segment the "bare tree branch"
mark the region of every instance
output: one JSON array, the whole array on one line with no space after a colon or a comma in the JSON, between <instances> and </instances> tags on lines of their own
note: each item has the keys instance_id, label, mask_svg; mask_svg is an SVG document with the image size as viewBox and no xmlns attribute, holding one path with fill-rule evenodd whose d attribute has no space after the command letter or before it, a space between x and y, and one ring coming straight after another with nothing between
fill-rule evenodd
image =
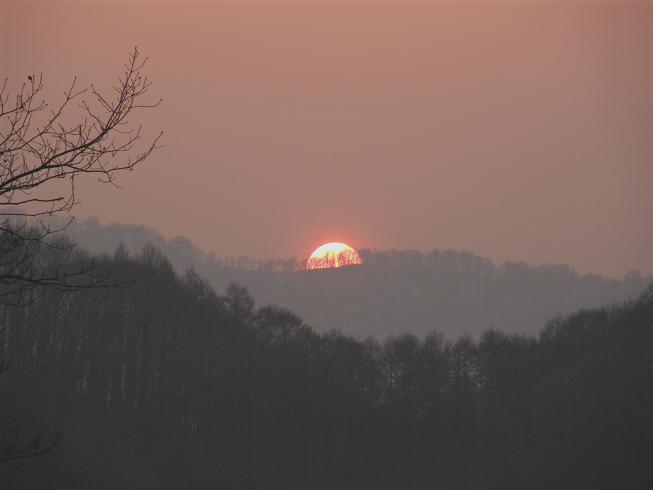
<instances>
[{"instance_id":1,"label":"bare tree branch","mask_svg":"<svg viewBox=\"0 0 653 490\"><path fill-rule=\"evenodd\" d=\"M136 110L157 107L161 100L152 103L142 102L152 83L140 72L147 62L135 47L124 67L124 72L114 87L115 95L112 99L104 96L92 85L87 89L77 90L77 78L64 93L64 100L55 108L48 112L49 105L40 97L44 87L42 75L31 79L29 83L23 85L13 104L9 104L9 95L6 91L6 79L0 90L0 215L36 216L71 210L75 203L74 178L82 174L96 174L102 183L113 183L118 172L131 169L146 158L157 148L161 133L139 150L135 146L141 136L141 127L130 128L128 119ZM63 194L33 196L33 190L44 194L43 184L56 179L68 179L68 192ZM72 124L64 123L66 111L76 102L83 120ZM18 205L28 206L25 212L8 211L2 208Z\"/></svg>"},{"instance_id":2,"label":"bare tree branch","mask_svg":"<svg viewBox=\"0 0 653 490\"><path fill-rule=\"evenodd\" d=\"M18 299L32 301L48 289L62 292L107 285L106 277L94 277L92 260L82 261L82 266L72 269L67 266L74 252L74 245L56 240L56 234L62 230L32 219L70 211L77 203L75 196L75 178L85 174L95 174L100 182L115 185L116 174L132 169L158 149L162 132L141 146L141 127L130 125L128 118L140 110L157 107L162 100L151 102L144 100L152 82L141 72L148 60L135 47L110 95L102 94L92 83L89 88L79 89L76 77L65 92L63 100L52 109L43 97L44 75L30 76L13 98L8 94L6 78L0 86L0 218L6 218L0 225L0 303L15 304ZM54 180L66 183L63 189L60 185L50 185ZM41 256L49 249L49 263ZM79 114L69 113L76 107Z\"/></svg>"},{"instance_id":3,"label":"bare tree branch","mask_svg":"<svg viewBox=\"0 0 653 490\"><path fill-rule=\"evenodd\" d=\"M58 426L51 437L44 441L40 433L26 441L21 438L21 428L18 422L14 422L14 427L0 435L0 463L18 470L25 470L25 461L33 458L52 452L59 442L63 433L62 427Z\"/></svg>"}]
</instances>

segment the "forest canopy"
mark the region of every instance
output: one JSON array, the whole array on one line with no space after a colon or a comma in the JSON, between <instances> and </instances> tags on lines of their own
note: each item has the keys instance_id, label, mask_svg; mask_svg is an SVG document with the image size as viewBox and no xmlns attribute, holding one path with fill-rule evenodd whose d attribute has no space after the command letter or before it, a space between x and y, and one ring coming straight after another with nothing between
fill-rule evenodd
<instances>
[{"instance_id":1,"label":"forest canopy","mask_svg":"<svg viewBox=\"0 0 653 490\"><path fill-rule=\"evenodd\" d=\"M653 289L647 289L638 299L619 306L582 311L551 321L535 337L487 330L477 340L464 336L449 341L435 330L424 336L396 335L383 341L354 338L337 332L317 333L289 309L267 305L258 306L246 288L232 283L219 295L192 269L180 277L162 254L152 247L132 256L123 248L95 260L98 270L111 271L113 279L132 284L129 288L87 289L71 294L48 293L29 308L1 307L0 356L9 367L0 381L3 401L0 416L20 414L34 428L46 429L63 422L64 435L55 453L30 462L35 471L16 472L0 468L0 478L11 488L180 488L287 489L433 488L434 482L445 488L491 488L516 489L651 488L653 471L645 458L653 452Z\"/></svg>"}]
</instances>

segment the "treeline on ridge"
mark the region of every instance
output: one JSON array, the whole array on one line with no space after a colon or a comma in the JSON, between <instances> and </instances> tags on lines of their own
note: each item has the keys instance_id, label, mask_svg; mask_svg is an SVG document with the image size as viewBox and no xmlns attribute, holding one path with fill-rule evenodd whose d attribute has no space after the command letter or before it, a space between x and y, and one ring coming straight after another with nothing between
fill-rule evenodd
<instances>
[{"instance_id":1,"label":"treeline on ridge","mask_svg":"<svg viewBox=\"0 0 653 490\"><path fill-rule=\"evenodd\" d=\"M478 340L465 336L449 341L436 331L424 336L396 335L383 340L357 339L337 332L317 333L291 311L277 306L257 306L246 288L232 283L219 295L193 270L180 277L162 254L148 246L141 254L131 255L123 248L96 259L97 270L107 272L119 287L85 289L68 295L51 292L24 307L0 306L0 362L7 368L0 378L0 421L16 420L24 434L63 423L64 434L54 453L34 459L23 473L0 467L1 488L100 489L405 489L548 489L652 488L653 480L653 288L648 289L636 300L619 306L583 311L551 321L536 337L486 330Z\"/></svg>"},{"instance_id":2,"label":"treeline on ridge","mask_svg":"<svg viewBox=\"0 0 653 490\"><path fill-rule=\"evenodd\" d=\"M75 242L95 253L111 253L122 242L131 253L138 253L150 242L163 252L180 274L192 267L218 291L223 291L231 281L244 285L259 302L284 305L306 319L317 331L326 332L334 328L350 335L383 337L409 332L422 337L435 328L451 340L466 332L476 338L486 329L494 327L510 333L536 334L543 324L555 315L626 301L637 297L653 278L645 278L632 271L619 280L592 274L580 274L567 265L533 265L521 262L508 262L499 265L486 258L464 251L434 249L428 252L409 250L378 251L362 250L365 265L341 270L304 272L302 260L256 260L249 258L226 258L205 254L184 237L166 239L155 230L144 226L117 224L102 225L97 219L88 219L83 222L73 222L66 230Z\"/></svg>"}]
</instances>

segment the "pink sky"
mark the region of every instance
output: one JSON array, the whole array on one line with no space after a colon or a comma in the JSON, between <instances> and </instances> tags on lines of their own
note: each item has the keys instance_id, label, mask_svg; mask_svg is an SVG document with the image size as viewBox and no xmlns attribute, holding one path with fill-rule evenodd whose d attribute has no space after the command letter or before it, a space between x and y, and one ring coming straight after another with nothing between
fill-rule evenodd
<instances>
[{"instance_id":1,"label":"pink sky","mask_svg":"<svg viewBox=\"0 0 653 490\"><path fill-rule=\"evenodd\" d=\"M10 0L0 19L0 67L14 84L32 73L43 72L54 99L75 74L83 82L109 86L133 44L152 58L148 72L154 83L152 95L164 97L164 105L139 119L150 134L163 128L165 147L133 173L120 177L121 190L85 181L79 187L78 217L97 216L104 221L147 223L167 235L182 234L215 254L266 257L306 256L322 241L340 241L367 248L463 248L496 260L568 263L579 270L619 275L631 269L653 273L653 5L600 2L546 5L541 2L402 3L358 2L237 5L215 2L51 2L36 4Z\"/></svg>"}]
</instances>

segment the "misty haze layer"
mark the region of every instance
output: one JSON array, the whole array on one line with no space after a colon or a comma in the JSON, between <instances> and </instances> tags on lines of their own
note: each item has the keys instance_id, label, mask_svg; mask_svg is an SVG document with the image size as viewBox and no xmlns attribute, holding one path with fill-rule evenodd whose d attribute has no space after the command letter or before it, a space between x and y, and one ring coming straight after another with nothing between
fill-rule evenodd
<instances>
[{"instance_id":1,"label":"misty haze layer","mask_svg":"<svg viewBox=\"0 0 653 490\"><path fill-rule=\"evenodd\" d=\"M350 335L383 337L407 332L420 335L436 330L452 338L467 333L475 335L491 327L507 332L535 333L551 318L583 308L599 307L636 297L653 278L645 279L633 271L618 280L590 274L581 275L566 265L532 265L510 261L500 265L466 251L436 250L426 253L415 251L362 251L364 265L330 270L305 271L303 263L294 259L260 261L247 258L220 258L205 254L184 236L166 239L155 230L144 226L114 224L103 226L96 220L88 220L82 223L75 222L66 230L73 240L92 252L112 254L121 243L134 255L150 244L162 251L180 274L192 267L218 291L223 291L233 280L249 289L259 304L274 304L290 308L318 331L338 330Z\"/></svg>"}]
</instances>

